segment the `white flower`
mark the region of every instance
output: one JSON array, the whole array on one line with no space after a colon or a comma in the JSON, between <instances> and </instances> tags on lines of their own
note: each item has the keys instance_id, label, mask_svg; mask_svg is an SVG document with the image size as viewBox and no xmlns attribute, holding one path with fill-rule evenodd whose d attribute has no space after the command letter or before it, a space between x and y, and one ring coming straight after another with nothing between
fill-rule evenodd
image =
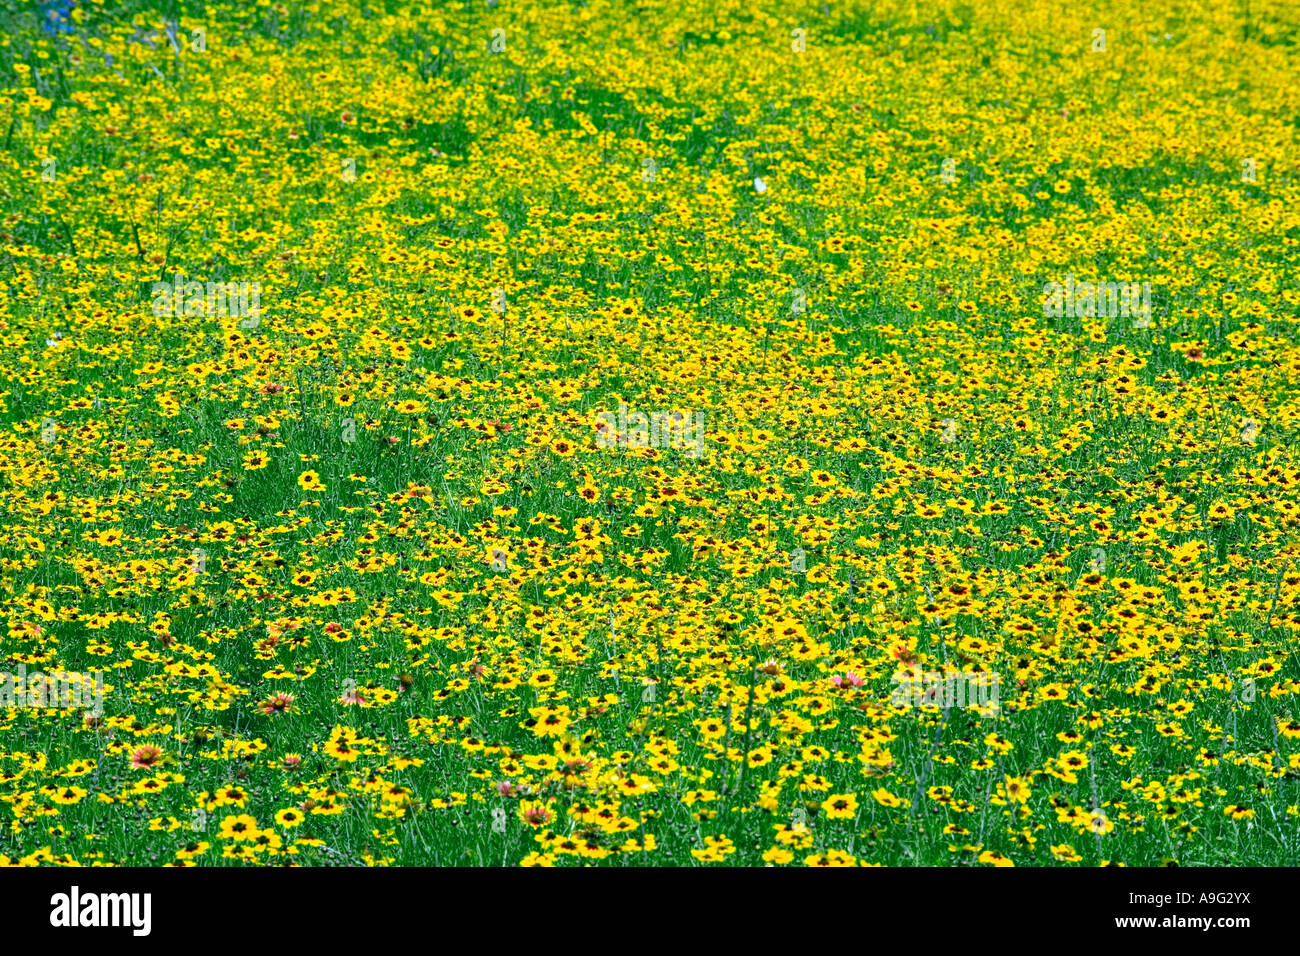
<instances>
[{"instance_id":1,"label":"white flower","mask_svg":"<svg viewBox=\"0 0 1300 956\"><path fill-rule=\"evenodd\" d=\"M767 188L767 184L760 178L756 177L754 180L754 188L760 194L765 192Z\"/></svg>"}]
</instances>

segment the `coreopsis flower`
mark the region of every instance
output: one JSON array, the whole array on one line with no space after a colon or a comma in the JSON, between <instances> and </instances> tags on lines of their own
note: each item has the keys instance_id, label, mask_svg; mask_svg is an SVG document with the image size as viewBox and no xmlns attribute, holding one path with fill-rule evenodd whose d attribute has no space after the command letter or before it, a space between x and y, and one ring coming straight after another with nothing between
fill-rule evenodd
<instances>
[{"instance_id":1,"label":"coreopsis flower","mask_svg":"<svg viewBox=\"0 0 1300 956\"><path fill-rule=\"evenodd\" d=\"M305 490L310 491L322 491L326 490L317 472L313 470L308 470L300 475L298 479L299 486Z\"/></svg>"}]
</instances>

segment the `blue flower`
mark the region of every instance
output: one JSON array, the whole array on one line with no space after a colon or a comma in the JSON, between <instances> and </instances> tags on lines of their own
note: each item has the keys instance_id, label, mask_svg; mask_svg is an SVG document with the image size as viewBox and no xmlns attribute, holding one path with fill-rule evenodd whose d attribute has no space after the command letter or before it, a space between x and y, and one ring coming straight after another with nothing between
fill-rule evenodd
<instances>
[{"instance_id":1,"label":"blue flower","mask_svg":"<svg viewBox=\"0 0 1300 956\"><path fill-rule=\"evenodd\" d=\"M45 31L53 34L66 33L75 33L75 28L71 21L71 15L74 5L73 0L52 0L41 4L42 26Z\"/></svg>"}]
</instances>

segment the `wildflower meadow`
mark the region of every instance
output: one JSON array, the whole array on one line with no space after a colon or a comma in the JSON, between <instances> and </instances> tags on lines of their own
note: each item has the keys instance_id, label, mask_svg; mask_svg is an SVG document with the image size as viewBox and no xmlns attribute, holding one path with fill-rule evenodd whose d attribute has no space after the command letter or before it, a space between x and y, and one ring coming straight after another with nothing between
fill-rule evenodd
<instances>
[{"instance_id":1,"label":"wildflower meadow","mask_svg":"<svg viewBox=\"0 0 1300 956\"><path fill-rule=\"evenodd\" d=\"M1287 0L1189 2L633 0L0 3L0 863L28 866L453 866L756 867L1293 866L1300 863L1300 346L1299 5Z\"/></svg>"}]
</instances>

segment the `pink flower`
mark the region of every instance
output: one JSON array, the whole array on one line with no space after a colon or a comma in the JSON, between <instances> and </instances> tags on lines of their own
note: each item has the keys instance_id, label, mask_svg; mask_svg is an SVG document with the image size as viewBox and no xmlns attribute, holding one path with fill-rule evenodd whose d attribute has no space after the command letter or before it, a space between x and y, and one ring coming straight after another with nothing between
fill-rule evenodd
<instances>
[{"instance_id":1,"label":"pink flower","mask_svg":"<svg viewBox=\"0 0 1300 956\"><path fill-rule=\"evenodd\" d=\"M550 822L554 815L548 807L538 805L529 807L524 810L522 815L525 822L532 826L540 826Z\"/></svg>"},{"instance_id":2,"label":"pink flower","mask_svg":"<svg viewBox=\"0 0 1300 956\"><path fill-rule=\"evenodd\" d=\"M259 703L258 707L261 712L266 715L284 714L289 712L295 699L294 695L286 693L276 693Z\"/></svg>"},{"instance_id":3,"label":"pink flower","mask_svg":"<svg viewBox=\"0 0 1300 956\"><path fill-rule=\"evenodd\" d=\"M146 769L154 766L162 759L163 751L159 747L152 745L144 745L135 749L132 754L131 765L133 769Z\"/></svg>"},{"instance_id":4,"label":"pink flower","mask_svg":"<svg viewBox=\"0 0 1300 956\"><path fill-rule=\"evenodd\" d=\"M844 675L836 675L831 680L832 684L838 688L849 687L862 687L864 682L862 678L853 671L846 671Z\"/></svg>"}]
</instances>

